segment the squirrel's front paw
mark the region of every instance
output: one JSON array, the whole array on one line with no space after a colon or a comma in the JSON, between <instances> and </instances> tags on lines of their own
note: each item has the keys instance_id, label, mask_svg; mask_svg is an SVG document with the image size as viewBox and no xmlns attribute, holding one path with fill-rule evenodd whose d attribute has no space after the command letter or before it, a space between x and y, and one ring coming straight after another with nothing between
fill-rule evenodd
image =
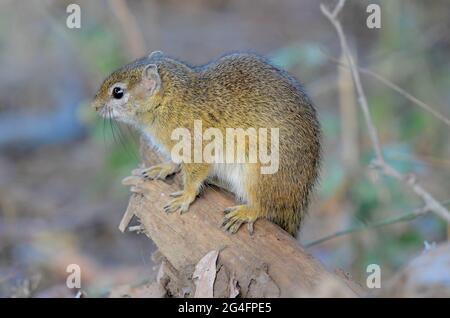
<instances>
[{"instance_id":1,"label":"squirrel's front paw","mask_svg":"<svg viewBox=\"0 0 450 318\"><path fill-rule=\"evenodd\" d=\"M170 213L178 211L182 214L188 211L190 204L195 200L196 194L194 193L190 193L186 191L180 191L172 193L171 192L170 196L174 197L165 207L164 205L164 209L166 213Z\"/></svg>"},{"instance_id":2,"label":"squirrel's front paw","mask_svg":"<svg viewBox=\"0 0 450 318\"><path fill-rule=\"evenodd\" d=\"M139 170L140 175L146 180L150 180L154 179L165 180L168 176L176 173L180 171L180 166L176 164L170 163L164 163L156 165L143 169Z\"/></svg>"},{"instance_id":3,"label":"squirrel's front paw","mask_svg":"<svg viewBox=\"0 0 450 318\"><path fill-rule=\"evenodd\" d=\"M253 234L253 226L254 222L258 219L258 215L257 211L253 208L247 205L238 205L240 206L235 206L227 208L224 212L225 216L223 220L222 227L224 230L232 234L236 233L239 229L242 224L247 223L247 228L250 234Z\"/></svg>"}]
</instances>

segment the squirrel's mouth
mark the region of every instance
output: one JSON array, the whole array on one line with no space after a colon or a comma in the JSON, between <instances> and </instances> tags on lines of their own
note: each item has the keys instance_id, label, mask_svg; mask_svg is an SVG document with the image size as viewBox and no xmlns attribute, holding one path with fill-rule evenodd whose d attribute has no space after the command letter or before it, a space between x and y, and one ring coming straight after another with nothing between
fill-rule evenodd
<instances>
[{"instance_id":1,"label":"squirrel's mouth","mask_svg":"<svg viewBox=\"0 0 450 318\"><path fill-rule=\"evenodd\" d=\"M102 117L106 117L106 112L107 114L106 108L107 108L106 106L102 106L102 107L97 109L98 114Z\"/></svg>"},{"instance_id":2,"label":"squirrel's mouth","mask_svg":"<svg viewBox=\"0 0 450 318\"><path fill-rule=\"evenodd\" d=\"M109 107L105 105L106 106L101 107L98 111L99 115L104 118L109 119L115 119L117 117L114 111L114 110Z\"/></svg>"}]
</instances>

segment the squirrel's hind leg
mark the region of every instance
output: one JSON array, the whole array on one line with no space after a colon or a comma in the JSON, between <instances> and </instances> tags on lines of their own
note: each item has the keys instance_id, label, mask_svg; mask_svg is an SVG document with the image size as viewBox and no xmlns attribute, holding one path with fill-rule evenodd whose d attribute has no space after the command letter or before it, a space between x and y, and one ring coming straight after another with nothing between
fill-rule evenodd
<instances>
[{"instance_id":1,"label":"squirrel's hind leg","mask_svg":"<svg viewBox=\"0 0 450 318\"><path fill-rule=\"evenodd\" d=\"M238 205L240 206L235 206L227 208L224 212L225 216L223 220L222 227L224 230L232 234L236 233L238 231L242 224L247 223L247 228L250 234L253 234L253 225L255 221L259 218L260 214L257 208L253 207L249 205Z\"/></svg>"}]
</instances>

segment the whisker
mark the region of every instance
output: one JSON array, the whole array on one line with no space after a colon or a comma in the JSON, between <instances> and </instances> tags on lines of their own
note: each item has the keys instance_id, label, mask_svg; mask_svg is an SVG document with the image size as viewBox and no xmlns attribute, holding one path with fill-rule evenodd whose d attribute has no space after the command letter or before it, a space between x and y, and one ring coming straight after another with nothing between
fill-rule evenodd
<instances>
[{"instance_id":1,"label":"whisker","mask_svg":"<svg viewBox=\"0 0 450 318\"><path fill-rule=\"evenodd\" d=\"M115 134L113 127L112 120L111 111L112 110L108 109L108 119L112 134L113 138L115 144L119 144L118 143L116 139Z\"/></svg>"},{"instance_id":2,"label":"whisker","mask_svg":"<svg viewBox=\"0 0 450 318\"><path fill-rule=\"evenodd\" d=\"M136 153L134 151L130 150L126 142L127 140L127 139L118 123L114 122L115 127L118 129L117 131L119 138L121 144L127 154L129 154L131 153L133 158L137 160L138 160Z\"/></svg>"},{"instance_id":3,"label":"whisker","mask_svg":"<svg viewBox=\"0 0 450 318\"><path fill-rule=\"evenodd\" d=\"M105 129L106 125L106 120L104 116L102 116L103 127L102 129L103 141L105 149L105 150L107 149L106 136L105 132L106 128Z\"/></svg>"},{"instance_id":4,"label":"whisker","mask_svg":"<svg viewBox=\"0 0 450 318\"><path fill-rule=\"evenodd\" d=\"M139 147L136 141L135 136L135 135L131 129L127 124L126 126L127 130L130 137L132 143L134 147L134 149L139 149Z\"/></svg>"}]
</instances>

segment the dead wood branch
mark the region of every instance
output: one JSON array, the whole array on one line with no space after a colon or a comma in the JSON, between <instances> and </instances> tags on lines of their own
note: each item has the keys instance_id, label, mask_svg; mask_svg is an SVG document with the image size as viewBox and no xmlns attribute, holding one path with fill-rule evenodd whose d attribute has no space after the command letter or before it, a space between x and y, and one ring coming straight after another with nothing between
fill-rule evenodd
<instances>
[{"instance_id":1,"label":"dead wood branch","mask_svg":"<svg viewBox=\"0 0 450 318\"><path fill-rule=\"evenodd\" d=\"M329 273L311 255L307 254L297 241L280 228L269 221L261 220L255 224L255 232L251 237L244 227L233 236L220 229L224 209L235 204L233 196L217 188L209 188L194 203L187 214L166 214L163 210L170 193L180 189L180 180L178 176L167 182L157 181L144 181L138 177L130 177L123 181L128 185L138 185L144 194L133 194L129 203L128 212L137 216L142 224L144 232L153 240L172 269L168 275L172 280L187 281L181 276L192 275L194 267L208 252L215 250L220 252L217 264L218 272L214 287L214 297L225 297L236 292L229 290L219 293L220 286L239 286L242 297L264 297L270 296L293 297L306 295L314 297L314 291L324 284L335 286L334 291L339 290L338 295L356 297L360 291L351 281L343 280L334 274ZM144 163L149 166L160 161L150 149L143 149ZM178 291L169 291L173 295L183 296L192 287L192 283L189 288L177 287ZM188 294L193 295L192 291Z\"/></svg>"}]
</instances>

